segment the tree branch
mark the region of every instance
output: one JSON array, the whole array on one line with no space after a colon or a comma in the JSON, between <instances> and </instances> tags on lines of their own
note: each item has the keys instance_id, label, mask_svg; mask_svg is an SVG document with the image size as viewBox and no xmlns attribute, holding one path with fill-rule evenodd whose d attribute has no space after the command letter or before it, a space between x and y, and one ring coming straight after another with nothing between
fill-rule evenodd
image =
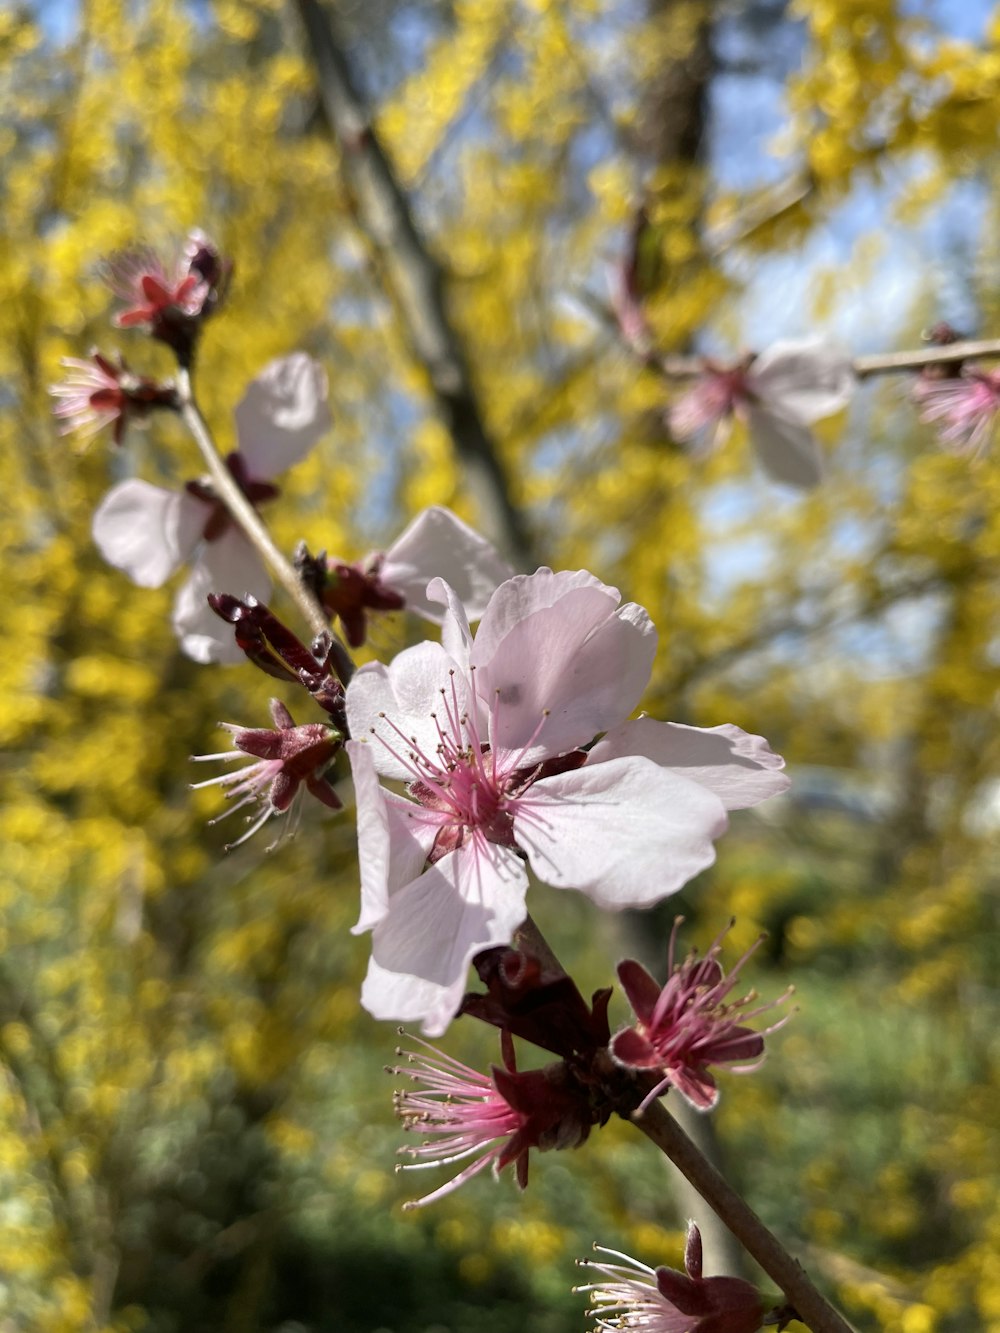
<instances>
[{"instance_id":1,"label":"tree branch","mask_svg":"<svg viewBox=\"0 0 1000 1333\"><path fill-rule=\"evenodd\" d=\"M533 567L532 541L523 516L511 497L508 480L486 428L468 364L446 309L442 270L417 229L410 205L375 132L370 117L354 85L351 70L319 0L296 0L315 68L322 103L329 129L342 148L345 175L355 198L358 222L378 257L403 320L414 357L426 370L437 409L449 433L489 532L514 562Z\"/></svg>"},{"instance_id":2,"label":"tree branch","mask_svg":"<svg viewBox=\"0 0 1000 1333\"><path fill-rule=\"evenodd\" d=\"M783 1246L752 1209L699 1150L662 1104L655 1101L642 1115L633 1116L633 1123L674 1163L784 1294L800 1319L815 1333L853 1333L852 1328L815 1287L800 1264Z\"/></svg>"},{"instance_id":3,"label":"tree branch","mask_svg":"<svg viewBox=\"0 0 1000 1333\"><path fill-rule=\"evenodd\" d=\"M292 599L316 636L327 634L339 643L321 606L302 581L294 568L275 543L263 521L225 466L195 399L190 372L182 366L177 373L177 391L181 417L192 436L207 468L216 494L251 544L259 553Z\"/></svg>"}]
</instances>

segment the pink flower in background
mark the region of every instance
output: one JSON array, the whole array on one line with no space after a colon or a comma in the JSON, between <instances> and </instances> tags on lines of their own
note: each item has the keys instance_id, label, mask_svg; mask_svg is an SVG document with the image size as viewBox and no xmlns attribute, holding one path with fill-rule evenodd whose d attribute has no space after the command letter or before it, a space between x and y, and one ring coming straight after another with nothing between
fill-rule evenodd
<instances>
[{"instance_id":1,"label":"pink flower in background","mask_svg":"<svg viewBox=\"0 0 1000 1333\"><path fill-rule=\"evenodd\" d=\"M176 397L172 387L132 373L120 357L116 363L94 350L89 359L63 358L61 363L69 372L64 380L50 387L49 392L58 400L52 411L60 419L59 434L76 433L86 441L107 426L111 426L114 445L121 445L128 425L147 425L149 412L155 407L173 407Z\"/></svg>"},{"instance_id":2,"label":"pink flower in background","mask_svg":"<svg viewBox=\"0 0 1000 1333\"><path fill-rule=\"evenodd\" d=\"M696 385L677 400L668 412L670 429L678 440L687 441L701 437L703 449L719 447L734 416L746 421L750 438L761 464L775 480L804 489L814 488L823 478L821 447L810 429L811 424L844 408L853 393L854 378L849 357L821 340L782 341L734 366L724 367L710 361Z\"/></svg>"},{"instance_id":3,"label":"pink flower in background","mask_svg":"<svg viewBox=\"0 0 1000 1333\"><path fill-rule=\"evenodd\" d=\"M441 644L425 643L400 653L389 667L376 662L362 667L351 680L346 699L358 813L362 908L356 931L373 930L372 959L361 997L366 1009L379 1018L421 1019L428 1034L442 1033L460 1004L469 963L477 952L509 941L525 915L526 860L540 879L556 887L580 889L605 908L649 906L675 891L714 860L713 839L726 829L728 810L751 805L786 788L783 765L764 740L729 726L708 731L645 720L626 722L649 678L657 636L646 612L586 572L539 572L505 581L490 600L474 640L458 597L439 579L428 593L446 607ZM406 797L380 787L378 775L407 783Z\"/></svg>"},{"instance_id":4,"label":"pink flower in background","mask_svg":"<svg viewBox=\"0 0 1000 1333\"><path fill-rule=\"evenodd\" d=\"M127 306L113 318L119 328L146 327L155 337L172 344L189 342L195 324L213 311L222 299L231 271L231 262L222 257L212 241L199 229L189 234L180 258L171 270L167 267L153 248L144 245L114 253L106 261L104 274L107 284Z\"/></svg>"},{"instance_id":5,"label":"pink flower in background","mask_svg":"<svg viewBox=\"0 0 1000 1333\"><path fill-rule=\"evenodd\" d=\"M941 445L952 452L976 458L984 452L993 435L1000 407L1000 369L989 371L967 365L959 376L920 374L912 386L911 395L922 422L934 425Z\"/></svg>"},{"instance_id":6,"label":"pink flower in background","mask_svg":"<svg viewBox=\"0 0 1000 1333\"><path fill-rule=\"evenodd\" d=\"M341 746L342 736L337 730L320 722L296 726L288 709L278 699L272 699L270 707L275 728L242 728L233 724L220 724L232 735L234 750L215 754L191 757L197 762L211 761L230 762L248 755L258 760L234 772L228 773L191 785L195 790L217 785L226 789L227 798L238 798L231 808L211 823L215 823L249 804L262 807L248 830L238 839L226 847L227 851L246 841L273 816L289 813L304 789L331 809L341 809L342 803L324 774Z\"/></svg>"},{"instance_id":7,"label":"pink flower in background","mask_svg":"<svg viewBox=\"0 0 1000 1333\"><path fill-rule=\"evenodd\" d=\"M709 1110L717 1103L719 1094L709 1066L727 1065L735 1072L750 1072L763 1062L765 1037L785 1024L787 1017L760 1032L743 1025L788 998L790 991L773 1001L757 1005L754 991L736 1000L728 999L743 965L763 940L762 935L736 963L727 978L718 960L723 936L715 940L702 959L695 954L675 965L676 936L682 918L677 919L671 936L666 984L661 987L637 961L625 960L618 967L618 977L639 1023L614 1035L610 1048L616 1062L631 1071L655 1073L660 1079L641 1104L640 1110L673 1086L698 1110Z\"/></svg>"},{"instance_id":8,"label":"pink flower in background","mask_svg":"<svg viewBox=\"0 0 1000 1333\"><path fill-rule=\"evenodd\" d=\"M581 1260L577 1263L602 1275L602 1281L579 1286L576 1290L587 1294L597 1328L613 1333L755 1333L765 1322L780 1314L793 1318L791 1310L774 1311L756 1287L741 1278L725 1276L703 1276L702 1242L698 1228L692 1221L688 1225L684 1273L664 1266L655 1270L622 1253L594 1245L596 1251L620 1262Z\"/></svg>"},{"instance_id":9,"label":"pink flower in background","mask_svg":"<svg viewBox=\"0 0 1000 1333\"><path fill-rule=\"evenodd\" d=\"M190 576L180 589L174 603L173 624L185 654L200 662L236 662L243 659L230 630L211 610L206 599L209 593L230 592L265 600L272 584L261 560L204 481L190 482L182 491L167 490L136 478L112 487L94 514L93 537L104 559L127 574L140 587L159 587L186 562L193 561ZM256 504L279 494L271 479L306 455L330 426L326 377L321 367L303 352L271 362L248 388L235 413L239 447L225 462L245 493Z\"/></svg>"},{"instance_id":10,"label":"pink flower in background","mask_svg":"<svg viewBox=\"0 0 1000 1333\"><path fill-rule=\"evenodd\" d=\"M407 609L435 624L442 623L444 608L427 596L427 586L434 577L443 577L460 600L470 620L479 620L494 589L514 573L510 566L486 540L445 507L435 506L422 510L386 551L373 553L354 565L330 559L322 572L318 594L328 612L339 617L351 647L360 647L366 640L368 612Z\"/></svg>"}]
</instances>

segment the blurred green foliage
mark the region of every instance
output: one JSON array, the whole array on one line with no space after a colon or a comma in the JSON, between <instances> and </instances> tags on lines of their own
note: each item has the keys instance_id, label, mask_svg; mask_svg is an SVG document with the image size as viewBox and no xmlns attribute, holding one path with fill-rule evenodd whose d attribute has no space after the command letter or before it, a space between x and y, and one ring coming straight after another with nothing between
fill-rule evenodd
<instances>
[{"instance_id":1,"label":"blurred green foliage","mask_svg":"<svg viewBox=\"0 0 1000 1333\"><path fill-rule=\"evenodd\" d=\"M242 386L271 357L304 347L328 366L336 425L328 441L291 474L270 519L286 550L300 537L351 559L387 540L420 504L450 502L474 519L454 457L355 222L290 10L273 0L83 0L63 35L56 10L0 14L0 407L0 543L3 561L0 1046L0 1328L16 1333L378 1330L555 1333L582 1323L571 1263L595 1238L655 1263L679 1260L681 1218L641 1139L615 1123L574 1156L536 1158L527 1196L482 1178L425 1214L399 1214L410 1182L393 1180L388 1061L397 1038L358 1010L367 946L349 935L358 899L351 819L311 809L296 840L265 857L260 840L224 858L214 793L189 793L186 755L213 750L216 721L261 722L271 684L251 671L199 668L179 656L168 625L170 591L141 591L101 564L89 540L89 518L110 480L132 473L169 484L200 470L176 423L161 421L114 457L99 443L80 457L53 430L46 393L61 356L120 345L139 370L167 370L157 350L111 332L99 257L138 236L168 248L190 225L204 225L237 261L233 297L207 336L200 376L205 408L224 446ZM650 315L666 346L678 347L736 298L730 269L705 246L703 225L739 221L749 201L713 188L708 167L653 161L634 143L655 78L688 51L711 12L686 0L644 8L553 0L465 0L345 13L353 51L382 103L377 125L449 274L449 301L513 484L551 564L589 567L650 609L662 641L647 708L661 717L761 731L789 758L800 796L736 822L713 872L682 896L700 944L735 914L734 949L769 929L754 979L765 995L796 983L801 1011L754 1079L726 1081L718 1121L734 1177L863 1325L904 1333L1000 1328L997 893L1000 468L940 454L889 389L868 391L859 432L829 431L830 482L813 497L792 499L751 475L741 442L710 460L691 459L665 439L662 384L636 367L566 297L597 284L643 191L663 250ZM899 165L904 213L930 209L960 174L993 172L997 19L979 47L946 36L900 3L801 5L806 58L788 87L790 160L805 162L812 185L799 204L750 231L748 255L795 254L852 187ZM608 981L614 938L583 901L539 890L536 913L588 988ZM492 1058L491 1035L457 1024L447 1045L475 1065ZM374 636L379 656L401 647L413 627L387 621ZM813 290L819 319L830 283Z\"/></svg>"}]
</instances>

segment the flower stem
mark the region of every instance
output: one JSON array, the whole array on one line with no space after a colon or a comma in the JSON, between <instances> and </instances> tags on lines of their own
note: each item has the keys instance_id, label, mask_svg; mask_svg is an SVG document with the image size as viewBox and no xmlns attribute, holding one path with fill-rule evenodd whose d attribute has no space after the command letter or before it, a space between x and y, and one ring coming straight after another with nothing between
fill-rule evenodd
<instances>
[{"instance_id":1,"label":"flower stem","mask_svg":"<svg viewBox=\"0 0 1000 1333\"><path fill-rule=\"evenodd\" d=\"M976 359L1000 359L1000 339L965 340L943 345L853 358L850 365L857 379L866 379L878 375L918 371L926 367ZM648 367L659 372L665 379L682 379L696 377L704 370L704 358L697 356L661 356L651 353L643 358Z\"/></svg>"},{"instance_id":2,"label":"flower stem","mask_svg":"<svg viewBox=\"0 0 1000 1333\"><path fill-rule=\"evenodd\" d=\"M854 1333L850 1325L815 1287L800 1264L784 1247L753 1210L705 1157L662 1104L656 1101L640 1115L633 1114L633 1122L678 1168L784 1294L799 1319L815 1333Z\"/></svg>"},{"instance_id":3,"label":"flower stem","mask_svg":"<svg viewBox=\"0 0 1000 1333\"><path fill-rule=\"evenodd\" d=\"M209 428L196 402L190 371L182 365L177 373L177 391L181 417L194 440L209 472L215 491L234 521L271 569L276 578L288 593L316 636L329 635L339 643L320 604L302 581L294 568L275 543L262 519L228 471L215 444Z\"/></svg>"},{"instance_id":4,"label":"flower stem","mask_svg":"<svg viewBox=\"0 0 1000 1333\"><path fill-rule=\"evenodd\" d=\"M789 1253L737 1191L731 1186L660 1102L653 1102L642 1114L632 1113L632 1121L654 1143L684 1176L746 1250L781 1290L798 1318L815 1333L855 1333L850 1325L816 1288L798 1261ZM535 956L546 967L559 972L565 971L530 914L515 933L514 946Z\"/></svg>"}]
</instances>

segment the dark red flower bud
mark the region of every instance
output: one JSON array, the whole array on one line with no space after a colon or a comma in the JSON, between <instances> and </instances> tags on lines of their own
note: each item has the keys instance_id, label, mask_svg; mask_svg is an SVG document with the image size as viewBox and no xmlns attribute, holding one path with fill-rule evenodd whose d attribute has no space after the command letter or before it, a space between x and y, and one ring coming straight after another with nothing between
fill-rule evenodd
<instances>
[{"instance_id":1,"label":"dark red flower bud","mask_svg":"<svg viewBox=\"0 0 1000 1333\"><path fill-rule=\"evenodd\" d=\"M565 972L545 973L537 960L525 953L506 946L499 946L477 954L473 963L488 994L466 994L459 1012L470 1015L565 1058L588 1055L608 1045L610 1034L607 1011L612 988L595 991L591 1006L587 1005L572 979Z\"/></svg>"},{"instance_id":2,"label":"dark red flower bud","mask_svg":"<svg viewBox=\"0 0 1000 1333\"><path fill-rule=\"evenodd\" d=\"M316 639L310 649L262 603L252 596L241 599L229 594L209 594L208 602L217 615L233 625L237 645L257 667L272 677L293 682L306 688L316 703L331 715L339 731L346 734L343 681L349 679L353 666L342 647L327 634Z\"/></svg>"}]
</instances>

